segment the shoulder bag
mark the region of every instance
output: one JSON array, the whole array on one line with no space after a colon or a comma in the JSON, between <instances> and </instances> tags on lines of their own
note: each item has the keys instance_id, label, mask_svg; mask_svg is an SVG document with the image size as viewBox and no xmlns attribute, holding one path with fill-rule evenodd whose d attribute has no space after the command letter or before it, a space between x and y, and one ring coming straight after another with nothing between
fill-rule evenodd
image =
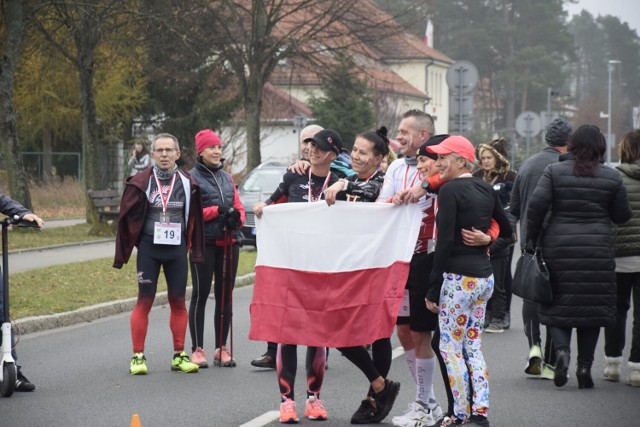
<instances>
[{"instance_id":1,"label":"shoulder bag","mask_svg":"<svg viewBox=\"0 0 640 427\"><path fill-rule=\"evenodd\" d=\"M517 262L512 284L512 292L516 295L531 301L546 305L550 305L553 301L553 294L547 267L542 255L540 248L536 248L534 252L524 251Z\"/></svg>"}]
</instances>

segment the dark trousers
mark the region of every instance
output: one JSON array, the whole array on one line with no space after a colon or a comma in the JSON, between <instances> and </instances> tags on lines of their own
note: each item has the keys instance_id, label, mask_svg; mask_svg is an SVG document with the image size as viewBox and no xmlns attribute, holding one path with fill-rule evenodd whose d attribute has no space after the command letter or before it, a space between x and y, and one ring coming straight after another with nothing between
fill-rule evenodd
<instances>
[{"instance_id":1,"label":"dark trousers","mask_svg":"<svg viewBox=\"0 0 640 427\"><path fill-rule=\"evenodd\" d=\"M579 367L585 367L590 369L594 359L594 355L598 340L600 331L600 327L587 327L583 328L576 328L578 349L577 359ZM549 327L556 350L570 351L572 328Z\"/></svg>"},{"instance_id":2,"label":"dark trousers","mask_svg":"<svg viewBox=\"0 0 640 427\"><path fill-rule=\"evenodd\" d=\"M507 299L506 288L507 276L510 276L510 266L508 257L502 257L498 258L492 258L491 262L494 278L494 291L488 303L487 310L491 312L491 316L490 321L502 321L507 311Z\"/></svg>"},{"instance_id":3,"label":"dark trousers","mask_svg":"<svg viewBox=\"0 0 640 427\"><path fill-rule=\"evenodd\" d=\"M535 303L527 300L523 300L523 306L522 310L524 330L528 340L529 348L535 345L541 346L541 339L540 324L538 314L538 305ZM551 365L555 365L555 350L549 326L546 329L546 338L544 352L544 362Z\"/></svg>"},{"instance_id":4,"label":"dark trousers","mask_svg":"<svg viewBox=\"0 0 640 427\"><path fill-rule=\"evenodd\" d=\"M617 309L616 324L611 327L605 328L605 355L609 357L621 357L625 344L626 327L627 313L631 304L631 299L633 296L633 320L631 346L629 361L635 363L640 363L640 272L633 273L616 273L617 289Z\"/></svg>"},{"instance_id":5,"label":"dark trousers","mask_svg":"<svg viewBox=\"0 0 640 427\"><path fill-rule=\"evenodd\" d=\"M380 376L386 378L390 369L392 360L392 348L390 338L383 338L375 341L372 345L372 355L371 357L364 346L344 347L338 349L347 359L360 369L367 378L369 382L372 382Z\"/></svg>"},{"instance_id":6,"label":"dark trousers","mask_svg":"<svg viewBox=\"0 0 640 427\"><path fill-rule=\"evenodd\" d=\"M212 242L208 242L205 247L205 256L204 263L191 263L192 287L192 293L189 310L189 326L192 343L192 351L195 351L196 347L204 347L204 335L205 309L211 290L213 281L215 298L214 319L215 347L218 348L226 345L229 332L232 313L231 303L239 257L239 246L234 245L225 252L225 247L216 245ZM225 256L231 256L231 272L228 268L229 264L225 265Z\"/></svg>"}]
</instances>

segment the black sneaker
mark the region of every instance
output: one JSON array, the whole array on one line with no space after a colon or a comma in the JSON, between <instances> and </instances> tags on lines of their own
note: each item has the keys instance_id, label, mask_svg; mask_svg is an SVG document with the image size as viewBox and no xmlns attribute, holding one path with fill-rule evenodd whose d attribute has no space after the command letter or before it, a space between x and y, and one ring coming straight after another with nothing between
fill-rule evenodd
<instances>
[{"instance_id":1,"label":"black sneaker","mask_svg":"<svg viewBox=\"0 0 640 427\"><path fill-rule=\"evenodd\" d=\"M400 389L400 383L385 379L385 387L380 393L374 393L374 399L376 408L376 412L372 422L375 423L379 423L388 415L392 408Z\"/></svg>"},{"instance_id":2,"label":"black sneaker","mask_svg":"<svg viewBox=\"0 0 640 427\"><path fill-rule=\"evenodd\" d=\"M374 415L375 417L376 408L372 401L368 399L363 399L360 406L357 410L353 415L351 419L351 424L369 424L373 423Z\"/></svg>"},{"instance_id":3,"label":"black sneaker","mask_svg":"<svg viewBox=\"0 0 640 427\"><path fill-rule=\"evenodd\" d=\"M490 427L490 424L487 418L487 417L482 416L478 415L472 415L469 419L466 425L471 427Z\"/></svg>"},{"instance_id":4,"label":"black sneaker","mask_svg":"<svg viewBox=\"0 0 640 427\"><path fill-rule=\"evenodd\" d=\"M16 382L15 391L22 392L30 392L35 390L35 385L30 382L22 373L18 373Z\"/></svg>"},{"instance_id":5,"label":"black sneaker","mask_svg":"<svg viewBox=\"0 0 640 427\"><path fill-rule=\"evenodd\" d=\"M468 423L469 422L465 419L460 419L450 414L445 416L444 416L440 423L441 424L437 424L438 427L443 427L455 425L463 425Z\"/></svg>"}]
</instances>

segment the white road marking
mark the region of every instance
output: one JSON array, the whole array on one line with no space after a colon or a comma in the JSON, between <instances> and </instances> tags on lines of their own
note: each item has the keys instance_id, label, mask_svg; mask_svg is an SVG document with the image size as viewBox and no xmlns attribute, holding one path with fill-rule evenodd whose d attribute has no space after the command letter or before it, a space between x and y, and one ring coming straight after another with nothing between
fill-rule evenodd
<instances>
[{"instance_id":1,"label":"white road marking","mask_svg":"<svg viewBox=\"0 0 640 427\"><path fill-rule=\"evenodd\" d=\"M261 427L266 425L279 418L280 414L279 411L269 411L241 425L240 427Z\"/></svg>"}]
</instances>

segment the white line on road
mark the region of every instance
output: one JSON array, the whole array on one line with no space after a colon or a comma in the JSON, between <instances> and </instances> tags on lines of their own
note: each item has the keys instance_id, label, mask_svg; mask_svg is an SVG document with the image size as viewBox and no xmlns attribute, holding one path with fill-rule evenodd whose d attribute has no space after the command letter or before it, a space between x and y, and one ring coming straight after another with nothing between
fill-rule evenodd
<instances>
[{"instance_id":1,"label":"white line on road","mask_svg":"<svg viewBox=\"0 0 640 427\"><path fill-rule=\"evenodd\" d=\"M240 427L261 427L266 425L279 418L279 411L269 411L241 425Z\"/></svg>"},{"instance_id":2,"label":"white line on road","mask_svg":"<svg viewBox=\"0 0 640 427\"><path fill-rule=\"evenodd\" d=\"M279 418L279 411L269 411L241 425L240 427L262 427L272 422ZM394 349L392 353L392 359L395 359L403 354L404 354L404 350L401 346Z\"/></svg>"}]
</instances>

